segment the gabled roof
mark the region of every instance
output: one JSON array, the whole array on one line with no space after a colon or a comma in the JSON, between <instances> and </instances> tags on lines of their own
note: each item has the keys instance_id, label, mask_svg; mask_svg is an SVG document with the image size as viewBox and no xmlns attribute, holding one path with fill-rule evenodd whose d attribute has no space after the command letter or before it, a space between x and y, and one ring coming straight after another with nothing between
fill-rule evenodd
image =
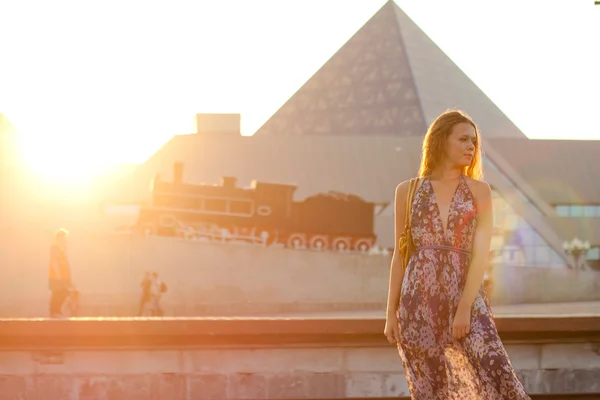
<instances>
[{"instance_id":1,"label":"gabled roof","mask_svg":"<svg viewBox=\"0 0 600 400\"><path fill-rule=\"evenodd\" d=\"M457 108L467 110L488 137L525 137L518 129L492 102L393 1L389 1L343 46L257 131L255 135L366 135L423 136L428 126L440 113L449 108Z\"/></svg>"}]
</instances>

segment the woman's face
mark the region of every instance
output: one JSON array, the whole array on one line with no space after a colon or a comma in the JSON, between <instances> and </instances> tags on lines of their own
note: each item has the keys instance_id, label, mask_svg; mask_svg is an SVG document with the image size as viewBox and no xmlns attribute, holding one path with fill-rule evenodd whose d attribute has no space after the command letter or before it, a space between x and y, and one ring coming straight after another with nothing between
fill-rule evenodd
<instances>
[{"instance_id":1,"label":"woman's face","mask_svg":"<svg viewBox=\"0 0 600 400\"><path fill-rule=\"evenodd\" d=\"M471 124L463 122L453 126L450 136L447 139L445 149L445 155L447 160L452 166L463 167L469 166L473 160L475 153L477 138L475 129Z\"/></svg>"}]
</instances>

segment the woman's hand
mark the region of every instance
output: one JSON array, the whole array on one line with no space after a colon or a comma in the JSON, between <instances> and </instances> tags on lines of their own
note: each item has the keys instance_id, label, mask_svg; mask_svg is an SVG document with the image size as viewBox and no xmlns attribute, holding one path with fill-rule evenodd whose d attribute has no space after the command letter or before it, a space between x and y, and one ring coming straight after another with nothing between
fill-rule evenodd
<instances>
[{"instance_id":1,"label":"woman's hand","mask_svg":"<svg viewBox=\"0 0 600 400\"><path fill-rule=\"evenodd\" d=\"M385 327L384 330L384 334L387 339L390 343L398 343L400 340L399 334L398 321L395 312L388 312L387 314Z\"/></svg>"},{"instance_id":2,"label":"woman's hand","mask_svg":"<svg viewBox=\"0 0 600 400\"><path fill-rule=\"evenodd\" d=\"M452 337L456 340L464 338L470 331L471 308L460 304L457 310L455 316L452 329Z\"/></svg>"}]
</instances>

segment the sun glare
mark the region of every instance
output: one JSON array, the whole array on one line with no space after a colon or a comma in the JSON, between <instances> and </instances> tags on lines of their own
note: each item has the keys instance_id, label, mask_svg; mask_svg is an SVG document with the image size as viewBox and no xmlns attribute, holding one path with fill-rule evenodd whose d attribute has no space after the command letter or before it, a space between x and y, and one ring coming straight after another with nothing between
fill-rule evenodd
<instances>
[{"instance_id":1,"label":"sun glare","mask_svg":"<svg viewBox=\"0 0 600 400\"><path fill-rule=\"evenodd\" d=\"M53 181L59 183L66 183L70 182L75 183L91 179L101 174L103 168L99 165L80 163L79 160L72 160L68 158L60 158L58 161L49 157L31 157L26 161L32 172L45 180Z\"/></svg>"},{"instance_id":2,"label":"sun glare","mask_svg":"<svg viewBox=\"0 0 600 400\"><path fill-rule=\"evenodd\" d=\"M92 179L101 174L106 167L94 157L94 154L85 154L89 152L76 152L71 148L65 148L63 144L43 143L36 142L34 145L25 141L21 143L20 150L24 163L28 170L49 183L80 183L84 181Z\"/></svg>"}]
</instances>

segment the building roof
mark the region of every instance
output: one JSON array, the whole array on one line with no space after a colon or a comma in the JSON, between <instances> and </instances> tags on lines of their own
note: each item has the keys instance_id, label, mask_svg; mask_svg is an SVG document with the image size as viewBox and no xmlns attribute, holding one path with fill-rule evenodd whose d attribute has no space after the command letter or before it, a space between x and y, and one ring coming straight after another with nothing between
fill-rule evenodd
<instances>
[{"instance_id":1,"label":"building roof","mask_svg":"<svg viewBox=\"0 0 600 400\"><path fill-rule=\"evenodd\" d=\"M600 204L600 140L529 140L517 142L513 139L499 138L492 138L488 141L518 173L522 178L526 180L545 201L552 205L567 204Z\"/></svg>"},{"instance_id":2,"label":"building roof","mask_svg":"<svg viewBox=\"0 0 600 400\"><path fill-rule=\"evenodd\" d=\"M457 108L467 110L487 136L525 138L523 134L498 108L393 1L389 1L371 18L257 131L256 135L292 136L297 135L317 135L422 136L431 122L447 108Z\"/></svg>"},{"instance_id":3,"label":"building roof","mask_svg":"<svg viewBox=\"0 0 600 400\"><path fill-rule=\"evenodd\" d=\"M569 240L576 236L595 245L600 245L600 218L595 217L585 218L564 217L557 214L554 205L600 205L600 170L597 159L600 152L600 140L520 140L501 138L487 139L487 151L505 175L512 179L544 216L547 225L564 240Z\"/></svg>"}]
</instances>

